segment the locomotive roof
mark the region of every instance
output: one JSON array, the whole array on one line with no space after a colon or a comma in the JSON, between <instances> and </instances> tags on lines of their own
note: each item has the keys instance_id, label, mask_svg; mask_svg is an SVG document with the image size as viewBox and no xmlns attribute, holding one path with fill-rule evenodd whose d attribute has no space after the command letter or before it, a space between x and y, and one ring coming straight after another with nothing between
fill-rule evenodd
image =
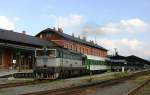
<instances>
[{"instance_id":1,"label":"locomotive roof","mask_svg":"<svg viewBox=\"0 0 150 95\"><path fill-rule=\"evenodd\" d=\"M105 51L109 51L107 49L97 44L94 44L88 41L75 37L62 32L56 30L54 29L48 28L38 33L36 36L40 35L41 33L54 32L66 39L77 42L88 45L89 46L96 48L101 49Z\"/></svg>"},{"instance_id":2,"label":"locomotive roof","mask_svg":"<svg viewBox=\"0 0 150 95\"><path fill-rule=\"evenodd\" d=\"M53 46L49 48L46 49L57 49L64 52L65 53L70 53L79 55L83 57L86 57L86 55L79 53L73 51L62 47L57 46ZM41 50L40 48L39 50ZM38 50L38 49L37 48L37 50Z\"/></svg>"}]
</instances>

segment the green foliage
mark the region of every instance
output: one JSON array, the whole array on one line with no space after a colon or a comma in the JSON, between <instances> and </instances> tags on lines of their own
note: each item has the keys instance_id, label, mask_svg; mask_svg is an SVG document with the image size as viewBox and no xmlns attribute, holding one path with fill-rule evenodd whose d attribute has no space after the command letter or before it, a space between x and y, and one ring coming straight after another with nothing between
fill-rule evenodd
<instances>
[{"instance_id":1,"label":"green foliage","mask_svg":"<svg viewBox=\"0 0 150 95\"><path fill-rule=\"evenodd\" d=\"M120 73L115 73L114 76L116 78L121 78L129 75L128 74L127 72L118 72Z\"/></svg>"},{"instance_id":2,"label":"green foliage","mask_svg":"<svg viewBox=\"0 0 150 95\"><path fill-rule=\"evenodd\" d=\"M146 75L138 77L135 79L135 82L139 84L146 82L145 81L150 79L150 74L148 75Z\"/></svg>"}]
</instances>

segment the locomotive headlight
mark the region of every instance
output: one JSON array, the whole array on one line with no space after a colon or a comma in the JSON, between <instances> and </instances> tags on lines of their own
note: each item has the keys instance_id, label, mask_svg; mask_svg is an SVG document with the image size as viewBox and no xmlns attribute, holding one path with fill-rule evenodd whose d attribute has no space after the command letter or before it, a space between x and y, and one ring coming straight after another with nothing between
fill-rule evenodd
<instances>
[{"instance_id":1,"label":"locomotive headlight","mask_svg":"<svg viewBox=\"0 0 150 95\"><path fill-rule=\"evenodd\" d=\"M45 63L43 66L43 69L47 69L47 65Z\"/></svg>"},{"instance_id":2,"label":"locomotive headlight","mask_svg":"<svg viewBox=\"0 0 150 95\"><path fill-rule=\"evenodd\" d=\"M42 66L45 68L48 66L45 64Z\"/></svg>"}]
</instances>

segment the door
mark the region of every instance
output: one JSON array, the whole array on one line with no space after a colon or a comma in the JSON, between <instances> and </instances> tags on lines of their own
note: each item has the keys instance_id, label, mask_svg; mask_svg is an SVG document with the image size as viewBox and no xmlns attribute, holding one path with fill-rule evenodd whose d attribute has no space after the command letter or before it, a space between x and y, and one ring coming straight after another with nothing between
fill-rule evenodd
<instances>
[{"instance_id":1,"label":"door","mask_svg":"<svg viewBox=\"0 0 150 95\"><path fill-rule=\"evenodd\" d=\"M0 67L1 69L3 65L3 61L2 56L3 55L1 49L0 51Z\"/></svg>"}]
</instances>

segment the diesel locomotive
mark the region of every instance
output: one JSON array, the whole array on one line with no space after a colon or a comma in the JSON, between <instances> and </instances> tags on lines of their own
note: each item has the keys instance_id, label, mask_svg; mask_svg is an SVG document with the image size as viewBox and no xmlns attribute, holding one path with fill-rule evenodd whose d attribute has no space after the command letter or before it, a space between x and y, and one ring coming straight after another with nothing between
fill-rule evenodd
<instances>
[{"instance_id":1,"label":"diesel locomotive","mask_svg":"<svg viewBox=\"0 0 150 95\"><path fill-rule=\"evenodd\" d=\"M105 61L105 58L98 57L90 55L85 55L80 53L76 53L70 50L62 48L56 47L51 48L37 49L35 50L36 64L34 68L34 73L36 78L41 79L52 79L63 78L80 75L91 73L98 73L102 71L106 71L110 68L109 67Z\"/></svg>"}]
</instances>

